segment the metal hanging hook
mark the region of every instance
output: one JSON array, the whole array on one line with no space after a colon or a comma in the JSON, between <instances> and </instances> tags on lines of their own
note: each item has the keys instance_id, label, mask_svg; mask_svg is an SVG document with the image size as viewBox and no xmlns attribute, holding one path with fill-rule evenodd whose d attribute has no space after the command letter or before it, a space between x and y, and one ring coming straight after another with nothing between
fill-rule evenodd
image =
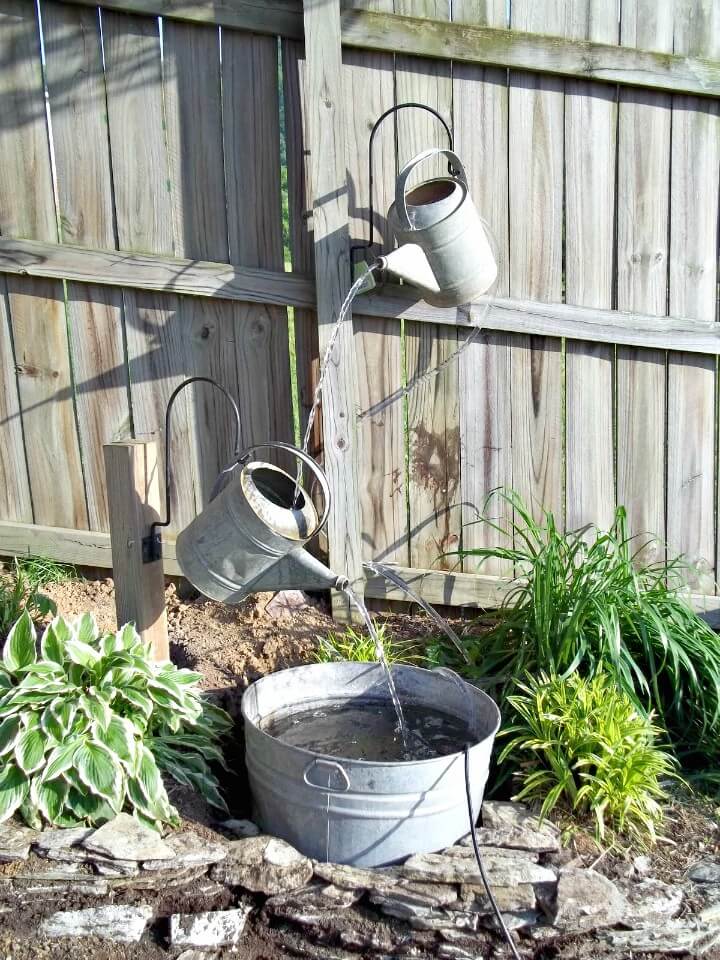
<instances>
[{"instance_id":1,"label":"metal hanging hook","mask_svg":"<svg viewBox=\"0 0 720 960\"><path fill-rule=\"evenodd\" d=\"M153 562L162 558L162 539L158 528L169 526L171 519L171 483L170 460L170 422L173 405L181 391L193 383L202 382L210 384L222 393L231 405L235 419L235 443L233 460L223 468L214 486L211 498L216 494L218 485L224 476L236 466L241 456L241 423L239 409L236 402L227 389L211 378L203 376L194 376L185 380L172 392L167 405L165 419L165 519L151 523L149 535L143 538L142 549L144 563Z\"/></svg>"},{"instance_id":2,"label":"metal hanging hook","mask_svg":"<svg viewBox=\"0 0 720 960\"><path fill-rule=\"evenodd\" d=\"M350 249L351 269L354 265L357 251L365 251L371 248L374 242L374 212L373 189L374 184L373 161L373 145L376 134L383 121L389 116L403 109L412 108L424 110L434 116L442 125L447 135L450 151L454 150L453 136L448 124L438 111L426 104L415 102L408 102L397 104L382 113L373 126L370 134L368 151L369 215L369 228L370 236L367 243L355 244ZM456 172L449 161L448 166L448 172L452 177Z\"/></svg>"}]
</instances>

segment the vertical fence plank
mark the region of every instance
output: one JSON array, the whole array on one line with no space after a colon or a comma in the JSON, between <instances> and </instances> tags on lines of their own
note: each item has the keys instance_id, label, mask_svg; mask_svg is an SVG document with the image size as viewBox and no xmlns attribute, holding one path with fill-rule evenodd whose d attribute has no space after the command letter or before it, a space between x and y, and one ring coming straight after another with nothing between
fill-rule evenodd
<instances>
[{"instance_id":1,"label":"vertical fence plank","mask_svg":"<svg viewBox=\"0 0 720 960\"><path fill-rule=\"evenodd\" d=\"M510 366L512 336L489 332L467 348L458 360L460 407L462 534L463 549L507 545L507 539L484 523L475 522L482 511L487 495L495 488L512 486ZM508 246L508 104L507 71L457 63L453 67L453 124L456 148L466 167L471 194L482 217L487 220L496 241L499 274L496 289L497 296L508 296L509 251ZM498 27L506 27L506 3L502 0L479 3L475 0L453 0L452 20ZM508 573L508 564L491 557L482 564L482 572L489 575ZM499 519L508 519L503 501L495 500L488 504L488 514ZM466 572L476 572L479 566L474 558L465 560Z\"/></svg>"},{"instance_id":2,"label":"vertical fence plank","mask_svg":"<svg viewBox=\"0 0 720 960\"><path fill-rule=\"evenodd\" d=\"M304 0L305 49L306 53L305 116L306 147L310 154L309 198L312 202L316 290L320 354L322 355L350 283L347 185L339 4L338 0ZM325 465L334 499L328 527L330 567L339 574L345 574L361 591L363 579L358 466L359 454L355 414L358 394L351 325L349 319L340 330L334 355L329 364L324 384L323 409ZM344 619L349 613L344 597L336 596L332 599L335 615Z\"/></svg>"},{"instance_id":3,"label":"vertical fence plank","mask_svg":"<svg viewBox=\"0 0 720 960\"><path fill-rule=\"evenodd\" d=\"M27 112L39 109L39 98L22 95L17 100L17 91L30 91L39 85L39 64L33 54L37 49L37 26L29 4L5 0L0 5L0 101L3 105L3 119L0 125L0 235L23 236L29 225L31 235L48 236L55 228L52 204L37 205L30 191L19 191L17 186L25 175L26 165L37 171L41 197L44 189L51 198L50 168L47 159L48 146L43 115L35 116ZM28 522L33 520L27 464L25 453L7 285L4 275L0 280L0 445L4 455L0 459L0 519ZM17 139L20 135L24 131L24 150L17 149ZM42 182L43 173L47 178L46 184Z\"/></svg>"},{"instance_id":4,"label":"vertical fence plank","mask_svg":"<svg viewBox=\"0 0 720 960\"><path fill-rule=\"evenodd\" d=\"M157 19L106 12L102 13L113 180L116 186L116 211L119 248L171 254L178 252L174 237L162 83L159 27ZM180 307L181 297L125 290L124 298L134 432L138 437L163 436L165 410L170 393L185 376L186 364ZM195 481L192 460L188 396L181 397L174 412L170 448L173 478L171 502L173 521L169 531L178 533L195 515ZM161 465L164 472L164 443L160 443Z\"/></svg>"},{"instance_id":5,"label":"vertical fence plank","mask_svg":"<svg viewBox=\"0 0 720 960\"><path fill-rule=\"evenodd\" d=\"M363 550L364 557L406 564L408 560L405 473L404 402L398 398L402 385L402 342L400 321L363 317L361 298L354 313L354 349L357 360L360 420L358 427L361 477L360 486ZM394 102L393 55L346 50L343 57L343 81L345 96L349 206L351 243L363 243L369 239L369 213L370 191L368 163L369 136L374 123ZM382 251L392 248L392 238L388 235L385 215L394 197L395 169L394 117L390 116L383 123L374 141L374 248L366 253L368 263ZM371 0L363 6L376 11L393 12L392 0ZM382 408L383 401L393 397L396 401Z\"/></svg>"},{"instance_id":6,"label":"vertical fence plank","mask_svg":"<svg viewBox=\"0 0 720 960\"><path fill-rule=\"evenodd\" d=\"M73 403L63 287L61 281L39 280L13 276L6 278L29 478L35 523L87 529L88 519ZM2 0L0 7L0 59L3 91L13 92L3 97L0 188L1 231L5 234L52 242L58 240L41 69L39 34L35 6L30 0ZM33 172L32 188L28 183L28 170Z\"/></svg>"},{"instance_id":7,"label":"vertical fence plank","mask_svg":"<svg viewBox=\"0 0 720 960\"><path fill-rule=\"evenodd\" d=\"M567 80L565 86L565 290L567 303L608 309L612 308L614 264L617 97L615 88L586 81ZM606 530L612 520L615 503L613 409L613 346L568 340L566 346L566 523L571 530L591 522ZM619 42L619 0L598 5L589 0L579 0L572 6L566 36L606 43Z\"/></svg>"},{"instance_id":8,"label":"vertical fence plank","mask_svg":"<svg viewBox=\"0 0 720 960\"><path fill-rule=\"evenodd\" d=\"M407 404L409 455L408 487L411 565L423 568L453 566L452 558L439 559L441 554L459 548L461 529L460 491L460 443L457 364L452 364L439 375L418 385L409 395ZM398 102L418 102L431 105L452 125L452 86L449 62L399 56L396 61L396 96ZM438 365L457 348L457 331L452 328L409 322L405 326L407 383ZM445 133L437 120L423 111L407 109L397 115L399 168L427 146L447 146ZM441 0L395 0L395 13L448 19L450 6ZM447 164L439 160L423 164L413 180L424 179L447 171Z\"/></svg>"},{"instance_id":9,"label":"vertical fence plank","mask_svg":"<svg viewBox=\"0 0 720 960\"><path fill-rule=\"evenodd\" d=\"M552 302L562 301L563 88L562 79L511 71L509 97L509 203L510 295ZM561 342L553 337L514 337L511 362L513 485L538 517L541 507L553 510L559 523L563 519L562 434L562 369ZM541 5L529 0L514 0L511 9L511 28L561 35L564 29L564 5L556 0Z\"/></svg>"},{"instance_id":10,"label":"vertical fence plank","mask_svg":"<svg viewBox=\"0 0 720 960\"><path fill-rule=\"evenodd\" d=\"M222 37L224 146L230 263L283 271L281 184L277 42L275 38L254 36L224 29ZM234 306L235 349L238 372L238 397L247 416L246 440L250 443L271 439L289 441L293 436L289 371L288 318L286 308L238 305Z\"/></svg>"},{"instance_id":11,"label":"vertical fence plank","mask_svg":"<svg viewBox=\"0 0 720 960\"><path fill-rule=\"evenodd\" d=\"M58 185L61 240L101 249L114 249L115 243L105 90L97 9L62 4L50 0L42 5L48 91ZM122 291L99 285L68 282L66 289L69 332L77 414L90 525L91 529L109 530L109 524L103 455L103 444L130 435L127 373L123 339Z\"/></svg>"},{"instance_id":12,"label":"vertical fence plank","mask_svg":"<svg viewBox=\"0 0 720 960\"><path fill-rule=\"evenodd\" d=\"M718 198L718 171L720 167L720 115L718 102L677 95L672 100L672 127L670 205L669 314L716 321ZM672 352L668 355L668 457L667 536L670 552L684 554L695 567L693 589L714 593L715 541L715 418L716 358ZM720 0L675 0L674 53L720 59Z\"/></svg>"},{"instance_id":13,"label":"vertical fence plank","mask_svg":"<svg viewBox=\"0 0 720 960\"><path fill-rule=\"evenodd\" d=\"M620 310L635 310L664 316L667 306L667 285L670 137L670 98L667 94L623 88L620 92L618 130L618 252L617 305ZM631 531L639 535L651 534L665 539L665 484L666 354L661 351L622 347L617 349L617 466L618 502L627 508ZM621 0L621 44L663 51L672 50L672 3L656 4L650 0ZM646 551L646 559L656 558L661 546Z\"/></svg>"}]
</instances>

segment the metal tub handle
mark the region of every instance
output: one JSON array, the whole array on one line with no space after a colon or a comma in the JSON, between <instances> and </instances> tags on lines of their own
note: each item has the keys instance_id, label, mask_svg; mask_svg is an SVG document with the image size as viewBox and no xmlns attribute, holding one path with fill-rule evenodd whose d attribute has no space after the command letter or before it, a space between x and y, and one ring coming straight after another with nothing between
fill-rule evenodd
<instances>
[{"instance_id":1,"label":"metal tub handle","mask_svg":"<svg viewBox=\"0 0 720 960\"><path fill-rule=\"evenodd\" d=\"M350 781L347 773L339 762L318 758L314 758L306 766L303 772L303 781L309 787L327 792L344 793L350 789ZM314 768L325 769L332 772L338 773L342 779L343 783L343 787L334 787L327 784L321 784L313 782L309 779L309 775Z\"/></svg>"}]
</instances>

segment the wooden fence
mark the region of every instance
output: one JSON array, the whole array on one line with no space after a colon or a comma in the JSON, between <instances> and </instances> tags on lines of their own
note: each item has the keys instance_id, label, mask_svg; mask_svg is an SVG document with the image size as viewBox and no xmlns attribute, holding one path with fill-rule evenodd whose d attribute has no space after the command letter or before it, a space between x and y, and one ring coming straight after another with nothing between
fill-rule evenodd
<instances>
[{"instance_id":1,"label":"wooden fence","mask_svg":"<svg viewBox=\"0 0 720 960\"><path fill-rule=\"evenodd\" d=\"M497 237L500 277L495 301L439 311L387 287L358 301L334 357L324 402L324 458L336 499L329 531L330 563L357 579L369 558L395 563L431 601L492 605L502 594L504 565L459 565L441 553L495 542L487 527L473 523L490 488L511 485L538 509L544 504L568 527L609 523L616 503L626 504L633 530L652 532L694 561L697 594L714 594L718 565L718 183L720 167L720 0L512 0L482 0L366 0L340 10L338 0L199 0L112 0L72 3L24 0L0 0L0 550L50 554L84 564L110 564L101 446L110 439L161 433L164 408L173 386L192 373L215 376L240 399L244 442L292 436L287 307L293 307L301 418L307 416L320 351L351 279L347 249L368 236L368 136L375 118L395 103L420 100L444 116L467 168L473 197ZM177 531L200 507L231 442L231 423L220 399L200 388L181 408L171 435ZM443 143L440 124L422 112L406 110L385 123L376 145L374 199L378 250L388 243L383 213L391 202L397 168L423 147ZM293 273L283 273L278 85L286 131ZM484 333L452 364L402 398L403 388L449 355L480 319ZM397 594L371 575L365 592L394 599ZM166 569L176 570L170 544Z\"/></svg>"}]
</instances>

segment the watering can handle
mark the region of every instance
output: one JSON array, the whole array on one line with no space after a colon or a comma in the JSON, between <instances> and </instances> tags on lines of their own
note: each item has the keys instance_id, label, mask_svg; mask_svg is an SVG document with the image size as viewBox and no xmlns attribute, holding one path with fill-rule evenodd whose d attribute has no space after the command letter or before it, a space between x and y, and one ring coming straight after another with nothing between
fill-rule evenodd
<instances>
[{"instance_id":1,"label":"watering can handle","mask_svg":"<svg viewBox=\"0 0 720 960\"><path fill-rule=\"evenodd\" d=\"M459 180L468 191L468 186L466 173L461 161L455 152L446 148L430 148L423 151L409 161L401 170L396 181L396 188L395 207L401 227L405 231L414 229L409 219L406 200L407 181L417 166L426 160L439 155L443 155L447 157Z\"/></svg>"},{"instance_id":2,"label":"watering can handle","mask_svg":"<svg viewBox=\"0 0 720 960\"><path fill-rule=\"evenodd\" d=\"M263 448L272 448L281 449L290 453L307 466L319 482L323 496L324 510L318 525L313 532L313 536L319 532L326 524L331 506L331 493L329 483L325 474L315 460L302 450L290 444L280 441L268 441L249 446L241 453L236 462L243 463L257 450Z\"/></svg>"},{"instance_id":3,"label":"watering can handle","mask_svg":"<svg viewBox=\"0 0 720 960\"><path fill-rule=\"evenodd\" d=\"M326 760L322 758L313 758L306 766L303 772L303 780L306 785L327 792L347 792L350 788L350 781L346 772L340 763L330 760ZM321 770L325 770L339 774L342 783L342 787L334 787L329 784L325 785L316 783L309 778L310 773L316 768Z\"/></svg>"}]
</instances>

